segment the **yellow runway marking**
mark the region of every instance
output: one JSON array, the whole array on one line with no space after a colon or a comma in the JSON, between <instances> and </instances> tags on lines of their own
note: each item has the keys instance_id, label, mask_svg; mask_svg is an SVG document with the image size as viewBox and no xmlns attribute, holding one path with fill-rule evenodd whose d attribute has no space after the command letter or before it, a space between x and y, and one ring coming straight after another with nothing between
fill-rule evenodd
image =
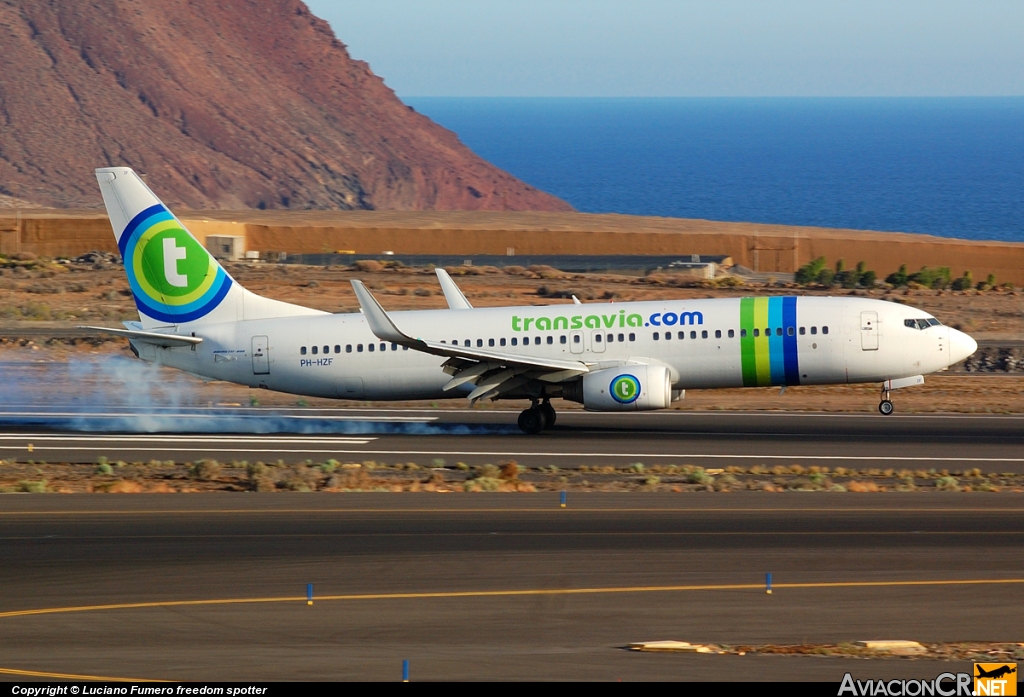
<instances>
[{"instance_id":1,"label":"yellow runway marking","mask_svg":"<svg viewBox=\"0 0 1024 697\"><path fill-rule=\"evenodd\" d=\"M58 673L54 672L29 671L5 668L0 668L0 674L19 676L53 678L73 680L105 681L108 682L172 682L170 681L146 678L114 677Z\"/></svg>"},{"instance_id":2,"label":"yellow runway marking","mask_svg":"<svg viewBox=\"0 0 1024 697\"><path fill-rule=\"evenodd\" d=\"M340 601L477 598L482 597L548 596L703 591L764 590L764 584L720 584L620 587L475 591L453 591L363 594L325 595L315 597L316 602ZM0 618L96 611L225 605L306 602L306 596L164 601L33 609L2 612ZM773 589L820 589L845 588L957 586L1024 584L1024 578L999 579L823 582L795 583L774 583Z\"/></svg>"}]
</instances>

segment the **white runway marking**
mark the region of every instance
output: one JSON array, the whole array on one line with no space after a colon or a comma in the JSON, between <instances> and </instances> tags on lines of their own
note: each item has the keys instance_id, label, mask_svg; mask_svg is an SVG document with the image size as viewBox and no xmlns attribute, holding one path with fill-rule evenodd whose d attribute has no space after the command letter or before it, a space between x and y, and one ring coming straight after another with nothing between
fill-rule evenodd
<instances>
[{"instance_id":1,"label":"white runway marking","mask_svg":"<svg viewBox=\"0 0 1024 697\"><path fill-rule=\"evenodd\" d=\"M85 443L101 442L129 443L165 443L172 447L176 443L184 443L241 444L245 443L266 444L328 445L335 444L365 444L377 439L373 437L310 437L296 436L276 437L201 435L187 435L170 438L164 435L111 435L55 436L47 434L0 434L0 441L64 442Z\"/></svg>"}]
</instances>

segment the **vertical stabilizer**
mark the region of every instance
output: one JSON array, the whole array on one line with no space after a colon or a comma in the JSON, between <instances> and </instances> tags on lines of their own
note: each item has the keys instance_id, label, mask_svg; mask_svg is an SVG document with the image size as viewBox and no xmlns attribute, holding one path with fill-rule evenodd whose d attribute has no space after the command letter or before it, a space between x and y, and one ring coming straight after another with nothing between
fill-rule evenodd
<instances>
[{"instance_id":1,"label":"vertical stabilizer","mask_svg":"<svg viewBox=\"0 0 1024 697\"><path fill-rule=\"evenodd\" d=\"M324 314L318 311L264 298L248 292L236 283L216 260L153 193L133 170L123 167L97 169L96 174L132 292L144 328L193 323L211 323L307 314Z\"/></svg>"}]
</instances>

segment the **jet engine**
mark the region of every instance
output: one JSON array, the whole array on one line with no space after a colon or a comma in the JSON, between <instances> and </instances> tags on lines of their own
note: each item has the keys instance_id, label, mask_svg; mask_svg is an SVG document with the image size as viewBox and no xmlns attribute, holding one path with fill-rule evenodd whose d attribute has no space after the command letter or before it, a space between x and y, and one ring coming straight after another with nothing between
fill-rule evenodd
<instances>
[{"instance_id":1,"label":"jet engine","mask_svg":"<svg viewBox=\"0 0 1024 697\"><path fill-rule=\"evenodd\" d=\"M600 370L584 374L581 380L563 386L563 398L583 403L585 409L591 411L641 411L667 408L672 400L672 390L669 370L665 366L645 365L629 365Z\"/></svg>"}]
</instances>

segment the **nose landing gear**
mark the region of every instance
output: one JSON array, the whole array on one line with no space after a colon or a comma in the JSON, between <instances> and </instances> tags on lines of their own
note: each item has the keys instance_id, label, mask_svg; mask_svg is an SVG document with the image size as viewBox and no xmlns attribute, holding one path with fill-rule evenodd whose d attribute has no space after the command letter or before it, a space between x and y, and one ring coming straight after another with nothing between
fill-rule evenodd
<instances>
[{"instance_id":1,"label":"nose landing gear","mask_svg":"<svg viewBox=\"0 0 1024 697\"><path fill-rule=\"evenodd\" d=\"M554 425L556 418L556 413L549 400L546 399L542 402L535 401L531 407L523 411L518 418L518 426L526 434L535 434L548 429Z\"/></svg>"}]
</instances>

